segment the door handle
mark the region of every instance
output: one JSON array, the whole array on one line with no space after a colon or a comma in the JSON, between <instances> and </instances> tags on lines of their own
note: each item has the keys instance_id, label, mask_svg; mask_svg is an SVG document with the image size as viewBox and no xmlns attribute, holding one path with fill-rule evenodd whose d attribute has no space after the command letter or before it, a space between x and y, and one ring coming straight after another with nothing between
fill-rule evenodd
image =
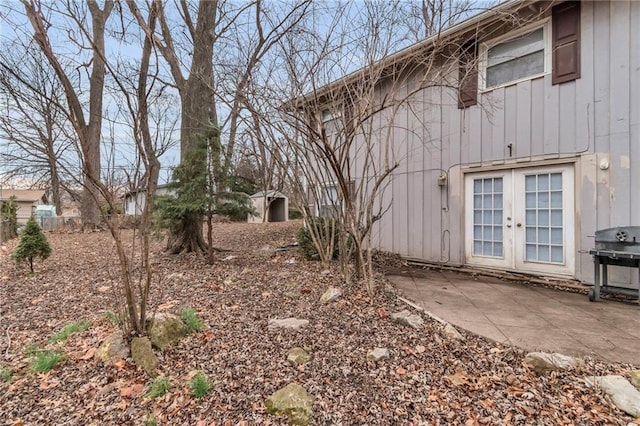
<instances>
[{"instance_id":1,"label":"door handle","mask_svg":"<svg viewBox=\"0 0 640 426\"><path fill-rule=\"evenodd\" d=\"M506 225L507 228L511 228L513 226L509 223L507 224Z\"/></svg>"},{"instance_id":2,"label":"door handle","mask_svg":"<svg viewBox=\"0 0 640 426\"><path fill-rule=\"evenodd\" d=\"M517 226L519 228L523 225L521 223L517 223L516 227Z\"/></svg>"}]
</instances>

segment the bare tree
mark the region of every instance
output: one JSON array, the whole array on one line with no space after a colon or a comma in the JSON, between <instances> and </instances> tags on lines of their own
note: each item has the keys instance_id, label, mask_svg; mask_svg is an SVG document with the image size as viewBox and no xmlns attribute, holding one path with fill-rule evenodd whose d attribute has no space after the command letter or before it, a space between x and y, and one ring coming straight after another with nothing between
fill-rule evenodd
<instances>
[{"instance_id":1,"label":"bare tree","mask_svg":"<svg viewBox=\"0 0 640 426\"><path fill-rule=\"evenodd\" d=\"M240 133L246 93L251 82L269 51L298 24L310 2L309 0L288 4L277 10L268 10L263 1L259 0L236 7L232 2L200 1L194 12L185 1L179 2L180 25L185 28L186 38L179 41L193 52L188 68L181 60L185 58L180 55L164 6L160 0L156 0L159 12L160 32L153 33L139 18L139 23L148 35L153 35L154 43L168 64L175 85L180 95L182 108L181 137L181 161L185 160L188 151L193 149L199 136L207 134L207 127L213 125L220 129L220 136L211 149L211 166L213 177L211 190L214 198L229 191L229 179L232 169L236 142ZM169 243L171 252L177 253L185 251L205 251L206 245L202 237L201 215L198 211L185 215L173 232ZM221 45L217 52L225 60L213 61L214 46ZM136 16L140 15L139 9L130 2L130 8ZM227 113L221 119L218 107ZM185 77L182 71L187 68L190 73ZM246 22L239 20L241 16L247 17Z\"/></svg>"},{"instance_id":2,"label":"bare tree","mask_svg":"<svg viewBox=\"0 0 640 426\"><path fill-rule=\"evenodd\" d=\"M3 111L0 115L0 134L5 141L5 149L0 150L0 157L4 166L3 170L5 178L17 178L29 182L31 186L49 188L51 193L51 203L56 206L56 213L60 216L62 207L61 196L64 186L75 179L66 172L72 169L77 157L72 140L68 134L64 105L64 93L58 79L44 63L46 61L37 49L8 48L0 52L0 103Z\"/></svg>"},{"instance_id":3,"label":"bare tree","mask_svg":"<svg viewBox=\"0 0 640 426\"><path fill-rule=\"evenodd\" d=\"M288 76L288 100L280 104L282 122L273 119L273 111L262 111L261 115L265 125L280 126L276 132L286 140L286 149L295 153L294 162L297 167L289 167L299 192L306 195L306 203L302 207L308 219L312 216L323 216L335 220L307 221L322 260L327 263L333 254L333 243L338 242L343 275L348 282L354 277L362 281L369 294L374 294L374 273L372 265L373 234L374 226L389 208L391 200L385 194L392 174L411 153L397 151L393 145L397 140L410 138L417 125L429 128L429 104L420 93L455 86L459 64L457 59L462 53L464 40L452 40L440 35L444 27L450 25L450 17L461 15L460 5L443 0L438 2L430 2L423 17L427 30L432 36L416 48L401 50L411 38L411 29L402 25L414 11L406 9L402 3L364 3L356 10L345 5L341 15L332 10L335 19L329 27L316 31L310 26L308 32L282 42ZM417 142L428 147L429 140ZM283 143L274 143L274 147L283 147ZM350 26L344 25L347 16Z\"/></svg>"},{"instance_id":4,"label":"bare tree","mask_svg":"<svg viewBox=\"0 0 640 426\"><path fill-rule=\"evenodd\" d=\"M98 202L100 194L95 182L100 178L101 165L100 156L100 144L102 128L103 94L105 75L105 33L106 23L114 7L114 0L105 0L102 9L95 0L87 0L88 15L84 5L69 0L51 5L44 4L39 0L21 0L33 30L33 37L55 73L65 93L67 104L67 114L79 143L82 155L84 179L81 211L83 226L92 228L99 222L99 209ZM70 41L78 46L81 50L89 52L91 69L89 79L88 118L83 100L67 70L55 51L49 35L49 29L53 26L48 19L47 11L51 12L53 7L61 7L57 12L73 21L77 27L77 32L69 32ZM90 20L91 24L86 23Z\"/></svg>"}]
</instances>

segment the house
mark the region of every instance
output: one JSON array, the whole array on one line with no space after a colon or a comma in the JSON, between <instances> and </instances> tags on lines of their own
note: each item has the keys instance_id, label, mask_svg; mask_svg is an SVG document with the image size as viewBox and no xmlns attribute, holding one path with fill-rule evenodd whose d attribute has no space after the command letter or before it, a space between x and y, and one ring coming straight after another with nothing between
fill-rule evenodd
<instances>
[{"instance_id":1,"label":"house","mask_svg":"<svg viewBox=\"0 0 640 426\"><path fill-rule=\"evenodd\" d=\"M133 190L126 193L123 198L123 212L125 215L136 216L140 216L145 208L146 202L146 189L140 189L138 190ZM169 195L173 194L173 189L169 189L167 185L157 185L155 195L159 196L162 195Z\"/></svg>"},{"instance_id":2,"label":"house","mask_svg":"<svg viewBox=\"0 0 640 426\"><path fill-rule=\"evenodd\" d=\"M0 187L0 204L8 200L12 197L15 197L18 206L17 217L18 224L25 224L32 215L37 205L47 204L47 202L44 190L32 190L12 189L8 189Z\"/></svg>"},{"instance_id":3,"label":"house","mask_svg":"<svg viewBox=\"0 0 640 426\"><path fill-rule=\"evenodd\" d=\"M446 56L430 71L414 68L404 78L407 93L428 72L443 80L441 84L425 87L410 94L411 107L399 108L391 123L378 118L381 127L371 137L391 128L391 154L397 162L380 197L385 211L375 226L372 239L377 247L422 262L522 272L594 282L594 266L590 255L584 252L594 246L594 231L615 226L640 225L640 1L506 1L439 34L442 52L460 52ZM436 44L434 37L403 50L385 61L395 66ZM610 283L638 283L638 273L628 268L610 268ZM390 77L376 88L378 100L394 85ZM366 169L355 181L370 178ZM357 81L357 73L344 79ZM359 168L357 153L352 167Z\"/></svg>"},{"instance_id":4,"label":"house","mask_svg":"<svg viewBox=\"0 0 640 426\"><path fill-rule=\"evenodd\" d=\"M284 195L277 191L271 190L266 191L261 191L255 194L250 197L251 204L256 214L248 216L248 222L251 223L276 222L284 222L288 220L288 198Z\"/></svg>"}]
</instances>

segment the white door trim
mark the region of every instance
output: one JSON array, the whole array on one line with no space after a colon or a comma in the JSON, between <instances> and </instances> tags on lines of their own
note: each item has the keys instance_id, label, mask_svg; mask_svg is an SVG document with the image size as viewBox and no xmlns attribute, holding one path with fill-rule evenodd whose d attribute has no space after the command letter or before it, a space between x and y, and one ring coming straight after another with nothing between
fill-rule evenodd
<instances>
[{"instance_id":1,"label":"white door trim","mask_svg":"<svg viewBox=\"0 0 640 426\"><path fill-rule=\"evenodd\" d=\"M575 189L574 168L573 164L559 165L465 173L464 184L465 198L464 216L465 228L465 262L470 265L519 271L537 274L564 276L575 276ZM562 172L562 237L563 261L556 263L526 260L526 237L525 180L527 176ZM503 255L499 257L493 256L473 255L474 239L474 180L490 178L502 177L503 187Z\"/></svg>"}]
</instances>

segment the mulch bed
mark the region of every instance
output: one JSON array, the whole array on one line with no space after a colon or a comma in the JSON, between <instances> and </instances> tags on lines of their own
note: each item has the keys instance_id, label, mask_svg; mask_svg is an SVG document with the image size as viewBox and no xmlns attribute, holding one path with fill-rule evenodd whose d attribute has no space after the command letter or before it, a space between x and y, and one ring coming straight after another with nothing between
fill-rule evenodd
<instances>
[{"instance_id":1,"label":"mulch bed","mask_svg":"<svg viewBox=\"0 0 640 426\"><path fill-rule=\"evenodd\" d=\"M45 262L37 262L34 276L15 266L8 255L18 241L10 241L0 262L0 369L13 372L10 381L0 380L0 424L144 424L245 425L287 424L286 418L267 415L264 400L276 390L295 380L315 396L313 424L470 424L626 424L634 420L610 405L602 393L586 386L584 379L588 375L625 374L632 366L604 364L588 358L582 371L556 372L539 377L522 365L524 352L466 333L464 342L446 337L440 324L425 318L425 327L419 331L393 322L389 314L409 308L396 298L381 275L376 297L371 301L361 287L342 284L337 264L326 271L319 262L307 262L294 250L276 253L266 249L293 242L300 221L278 224L216 224L214 245L231 251L218 253L213 266L193 254L174 256L163 253L161 240L153 243L153 260L156 276L151 305L152 311L180 313L185 307L194 307L207 329L189 336L160 356L159 374L168 377L172 385L166 395L153 399L143 397L152 381L130 361L105 366L91 355L105 337L117 329L104 314L115 309L113 291L118 281L118 265L108 232L47 234L54 253ZM67 359L48 373L33 373L29 368L28 346L62 350ZM309 326L299 331L267 330L268 319L289 317L309 319ZM67 323L86 319L93 323L88 330L71 335L66 341L52 344L47 341ZM214 387L203 399L193 398L188 383L195 369L203 372ZM287 362L287 351L295 346L309 349L314 358L298 368ZM338 300L324 306L317 301L330 285L341 287L345 294ZM391 358L376 362L366 361L366 353L376 347L390 348ZM128 240L133 241L132 231L126 231Z\"/></svg>"}]
</instances>

